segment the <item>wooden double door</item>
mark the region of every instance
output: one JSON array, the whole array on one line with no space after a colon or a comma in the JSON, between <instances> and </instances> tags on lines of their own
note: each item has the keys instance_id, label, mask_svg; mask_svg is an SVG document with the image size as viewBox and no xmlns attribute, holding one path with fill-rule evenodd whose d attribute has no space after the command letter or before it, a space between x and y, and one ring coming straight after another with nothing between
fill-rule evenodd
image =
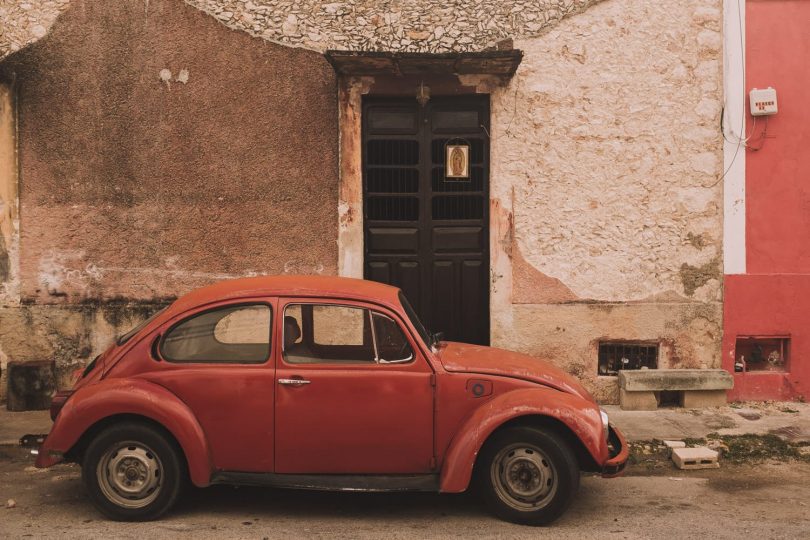
<instances>
[{"instance_id":1,"label":"wooden double door","mask_svg":"<svg viewBox=\"0 0 810 540\"><path fill-rule=\"evenodd\" d=\"M364 272L367 279L395 285L402 289L426 326L433 332L443 331L447 340L489 344L489 96L432 97L424 107L413 98L367 98L363 105ZM448 153L453 162L449 168L446 163Z\"/></svg>"}]
</instances>

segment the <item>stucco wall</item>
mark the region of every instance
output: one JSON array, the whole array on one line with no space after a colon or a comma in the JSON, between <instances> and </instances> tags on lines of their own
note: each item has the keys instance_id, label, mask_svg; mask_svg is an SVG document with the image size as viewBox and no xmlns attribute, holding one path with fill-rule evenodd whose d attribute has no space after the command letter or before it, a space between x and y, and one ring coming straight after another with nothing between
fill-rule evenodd
<instances>
[{"instance_id":1,"label":"stucco wall","mask_svg":"<svg viewBox=\"0 0 810 540\"><path fill-rule=\"evenodd\" d=\"M45 38L7 59L0 68L3 79L14 82L19 106L18 142L21 172L21 236L20 273L22 301L44 302L119 298L143 300L173 296L216 279L255 273L334 273L336 268L337 202L337 92L333 71L319 53L287 48L231 31L189 5L171 0L151 0L147 16L142 2L72 2Z\"/></svg>"},{"instance_id":2,"label":"stucco wall","mask_svg":"<svg viewBox=\"0 0 810 540\"><path fill-rule=\"evenodd\" d=\"M158 303L215 280L256 273L335 273L337 264L337 91L334 73L320 53L284 47L228 29L207 14L176 0L151 0L146 11L142 1L72 1L43 38L3 60L0 76L17 98L17 126L4 93L0 135L3 186L0 196L3 266L0 305L0 370L10 360L56 359L62 381L71 367L98 355L114 335L134 324ZM14 199L19 164L19 229ZM19 163L14 161L14 144L7 139L16 132Z\"/></svg>"},{"instance_id":3,"label":"stucco wall","mask_svg":"<svg viewBox=\"0 0 810 540\"><path fill-rule=\"evenodd\" d=\"M551 358L582 377L602 399L610 399L615 390L615 380L596 376L598 339L648 340L662 343L659 367L720 367L721 309L721 142L718 128L721 103L721 3L716 0L694 0L672 3L609 0L564 21L543 36L514 43L526 56L511 84L492 93L493 287L493 343Z\"/></svg>"}]
</instances>

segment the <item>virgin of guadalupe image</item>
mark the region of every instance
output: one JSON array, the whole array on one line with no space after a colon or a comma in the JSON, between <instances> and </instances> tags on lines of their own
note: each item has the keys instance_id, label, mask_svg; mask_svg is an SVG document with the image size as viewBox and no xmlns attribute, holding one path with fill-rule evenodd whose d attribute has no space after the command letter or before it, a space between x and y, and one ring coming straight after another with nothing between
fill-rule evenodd
<instances>
[{"instance_id":1,"label":"virgin of guadalupe image","mask_svg":"<svg viewBox=\"0 0 810 540\"><path fill-rule=\"evenodd\" d=\"M450 177L465 177L465 156L463 151L460 146L456 146L451 150L450 161Z\"/></svg>"}]
</instances>

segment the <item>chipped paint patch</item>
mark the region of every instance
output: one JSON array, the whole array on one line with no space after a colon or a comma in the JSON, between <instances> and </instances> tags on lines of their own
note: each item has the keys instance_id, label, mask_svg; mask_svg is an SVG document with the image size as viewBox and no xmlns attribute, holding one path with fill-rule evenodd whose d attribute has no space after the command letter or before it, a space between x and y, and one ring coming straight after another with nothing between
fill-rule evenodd
<instances>
[{"instance_id":1,"label":"chipped paint patch","mask_svg":"<svg viewBox=\"0 0 810 540\"><path fill-rule=\"evenodd\" d=\"M11 86L0 83L0 305L11 305L18 304L20 299L19 256L19 212L16 141L16 115L14 98Z\"/></svg>"},{"instance_id":2,"label":"chipped paint patch","mask_svg":"<svg viewBox=\"0 0 810 540\"><path fill-rule=\"evenodd\" d=\"M363 278L363 220L362 160L361 156L362 140L362 96L368 93L373 83L373 77L354 77L341 80L338 88L339 130L339 186L338 215L338 276Z\"/></svg>"}]
</instances>

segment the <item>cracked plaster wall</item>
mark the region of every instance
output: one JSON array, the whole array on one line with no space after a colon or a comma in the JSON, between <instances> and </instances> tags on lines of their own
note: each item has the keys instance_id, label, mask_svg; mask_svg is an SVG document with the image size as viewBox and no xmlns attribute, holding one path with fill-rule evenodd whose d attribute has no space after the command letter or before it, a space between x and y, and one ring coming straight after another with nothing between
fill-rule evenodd
<instances>
[{"instance_id":1,"label":"cracked plaster wall","mask_svg":"<svg viewBox=\"0 0 810 540\"><path fill-rule=\"evenodd\" d=\"M614 399L615 381L596 377L598 339L650 340L662 343L660 367L720 367L721 307L722 159L719 126L721 102L721 3L717 0L691 0L675 3L610 0L564 21L541 37L514 42L526 55L516 75L507 87L495 91L492 98L492 194L498 201L496 219L512 224L494 240L493 343L553 359L581 377L604 400Z\"/></svg>"}]
</instances>

